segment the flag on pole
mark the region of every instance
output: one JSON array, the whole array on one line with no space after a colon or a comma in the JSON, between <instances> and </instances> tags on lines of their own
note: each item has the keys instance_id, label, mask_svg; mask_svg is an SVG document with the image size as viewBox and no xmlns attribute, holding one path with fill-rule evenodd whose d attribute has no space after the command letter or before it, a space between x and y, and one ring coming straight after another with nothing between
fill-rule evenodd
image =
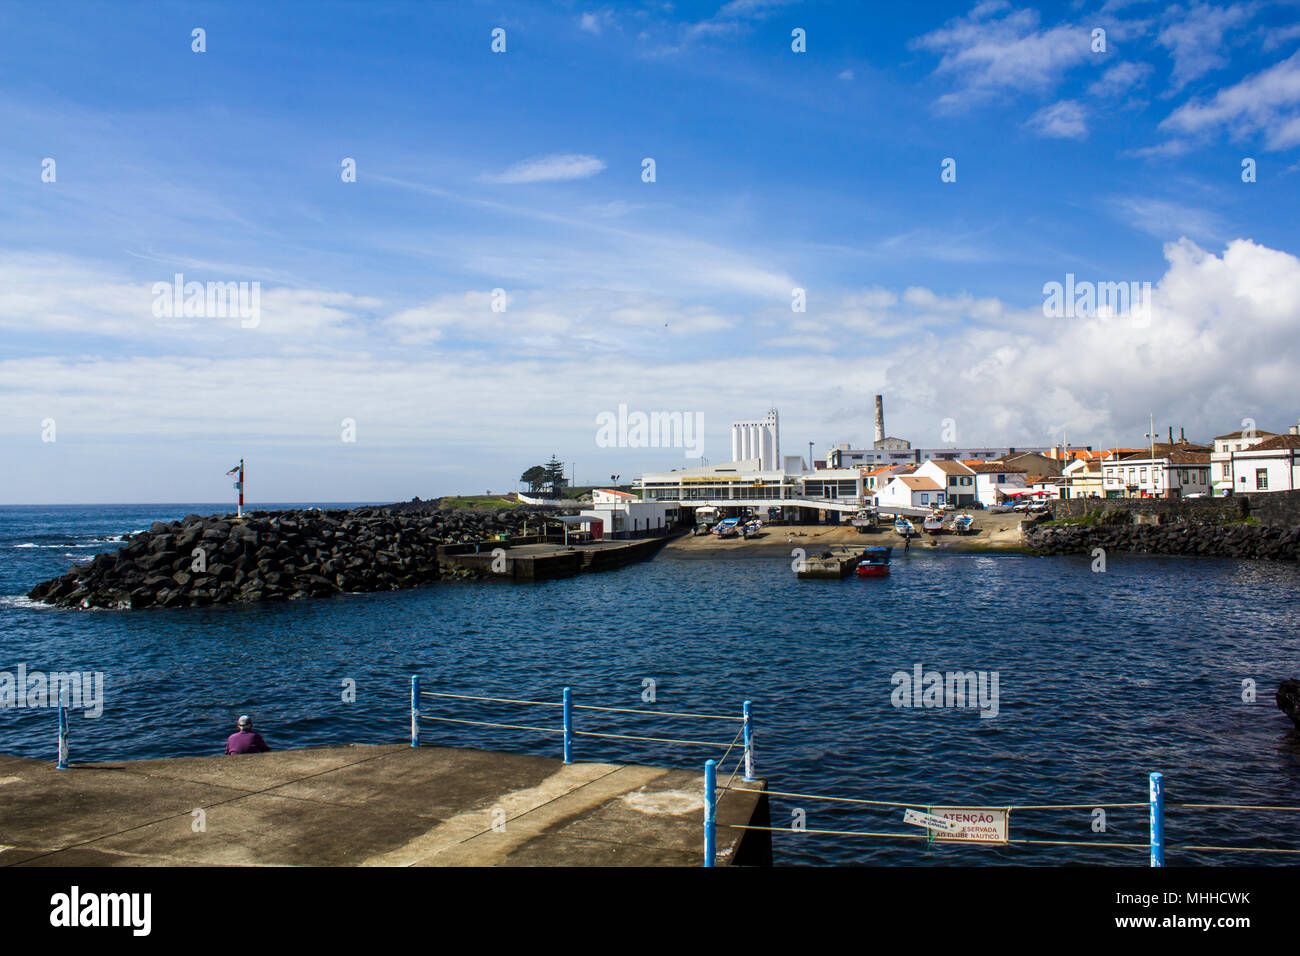
<instances>
[{"instance_id":1,"label":"flag on pole","mask_svg":"<svg viewBox=\"0 0 1300 956\"><path fill-rule=\"evenodd\" d=\"M240 472L241 465L236 465L230 470L226 474L227 476L234 475Z\"/></svg>"}]
</instances>

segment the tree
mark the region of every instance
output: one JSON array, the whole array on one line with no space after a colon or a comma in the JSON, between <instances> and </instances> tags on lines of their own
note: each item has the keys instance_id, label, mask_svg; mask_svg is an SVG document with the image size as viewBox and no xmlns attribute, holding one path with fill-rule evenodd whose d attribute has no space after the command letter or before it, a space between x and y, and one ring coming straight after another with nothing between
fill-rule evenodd
<instances>
[{"instance_id":1,"label":"tree","mask_svg":"<svg viewBox=\"0 0 1300 956\"><path fill-rule=\"evenodd\" d=\"M545 466L539 465L535 465L526 470L520 477L520 481L528 484L530 493L535 494L542 490L548 480L548 472Z\"/></svg>"},{"instance_id":2,"label":"tree","mask_svg":"<svg viewBox=\"0 0 1300 956\"><path fill-rule=\"evenodd\" d=\"M564 464L553 455L550 461L545 465L546 481L552 497L559 498L561 489L566 486L568 482L564 475Z\"/></svg>"}]
</instances>

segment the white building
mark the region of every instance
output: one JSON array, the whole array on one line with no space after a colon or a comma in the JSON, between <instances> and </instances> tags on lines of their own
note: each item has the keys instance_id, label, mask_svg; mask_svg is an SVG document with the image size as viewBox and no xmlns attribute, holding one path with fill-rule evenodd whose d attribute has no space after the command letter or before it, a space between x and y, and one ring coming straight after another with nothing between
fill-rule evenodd
<instances>
[{"instance_id":1,"label":"white building","mask_svg":"<svg viewBox=\"0 0 1300 956\"><path fill-rule=\"evenodd\" d=\"M1024 469L998 462L970 462L966 464L975 472L975 496L978 503L986 507L1001 503L1012 493L1026 490L1026 473Z\"/></svg>"},{"instance_id":2,"label":"white building","mask_svg":"<svg viewBox=\"0 0 1300 956\"><path fill-rule=\"evenodd\" d=\"M911 448L909 443L896 439L884 439L890 446L879 443L871 449L853 449L844 441L828 450L827 463L831 467L855 465L865 467L876 467L892 464L921 463L934 460L966 461L970 460L991 461L1003 459L1012 455L1027 453L1048 454L1054 451L1054 446L995 447L991 446Z\"/></svg>"},{"instance_id":3,"label":"white building","mask_svg":"<svg viewBox=\"0 0 1300 956\"><path fill-rule=\"evenodd\" d=\"M965 463L943 459L931 459L918 466L913 474L917 476L930 478L942 486L942 493L937 501L932 501L933 504L948 504L960 507L974 505L976 501L976 471Z\"/></svg>"},{"instance_id":4,"label":"white building","mask_svg":"<svg viewBox=\"0 0 1300 956\"><path fill-rule=\"evenodd\" d=\"M759 514L770 514L773 510L815 512L851 512L862 504L863 480L860 469L808 469L800 456L787 456L779 469L765 469L758 458L700 467L645 474L635 484L644 500L671 503L680 508L692 508L708 505L734 511L749 510ZM806 520L815 520L815 514L800 515Z\"/></svg>"},{"instance_id":5,"label":"white building","mask_svg":"<svg viewBox=\"0 0 1300 956\"><path fill-rule=\"evenodd\" d=\"M752 421L737 421L732 423L732 459L735 463L756 458L760 464L760 470L771 471L780 468L779 422L777 410L772 408L764 419Z\"/></svg>"},{"instance_id":6,"label":"white building","mask_svg":"<svg viewBox=\"0 0 1300 956\"><path fill-rule=\"evenodd\" d=\"M889 481L876 497L878 509L886 513L892 508L919 508L932 507L944 503L945 493L943 485L932 476L913 474L896 476Z\"/></svg>"},{"instance_id":7,"label":"white building","mask_svg":"<svg viewBox=\"0 0 1300 956\"><path fill-rule=\"evenodd\" d=\"M1252 494L1300 489L1300 428L1292 425L1291 434L1273 436L1253 444L1242 451L1232 451L1230 463L1231 474L1235 476L1234 492L1240 494Z\"/></svg>"},{"instance_id":8,"label":"white building","mask_svg":"<svg viewBox=\"0 0 1300 956\"><path fill-rule=\"evenodd\" d=\"M1210 473L1210 452L1173 451L1152 457L1148 451L1102 461L1102 489L1105 497L1184 497L1195 494L1208 495L1212 492Z\"/></svg>"},{"instance_id":9,"label":"white building","mask_svg":"<svg viewBox=\"0 0 1300 956\"><path fill-rule=\"evenodd\" d=\"M1275 433L1257 430L1253 431L1242 430L1215 437L1213 441L1213 450L1211 454L1211 475L1213 494L1219 497L1233 492L1245 490L1243 486L1239 486L1234 477L1232 457L1235 452L1241 452L1266 440L1275 437Z\"/></svg>"},{"instance_id":10,"label":"white building","mask_svg":"<svg viewBox=\"0 0 1300 956\"><path fill-rule=\"evenodd\" d=\"M592 490L592 506L581 511L580 515L600 522L599 527L592 526L592 537L610 539L646 537L664 533L677 522L679 510L676 505L666 502L641 500L634 495L614 490Z\"/></svg>"}]
</instances>

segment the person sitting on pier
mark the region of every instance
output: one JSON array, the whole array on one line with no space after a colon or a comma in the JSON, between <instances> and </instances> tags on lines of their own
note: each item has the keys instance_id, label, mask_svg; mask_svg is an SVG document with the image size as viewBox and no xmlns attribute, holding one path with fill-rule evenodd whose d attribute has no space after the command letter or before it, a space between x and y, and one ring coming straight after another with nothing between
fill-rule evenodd
<instances>
[{"instance_id":1,"label":"person sitting on pier","mask_svg":"<svg viewBox=\"0 0 1300 956\"><path fill-rule=\"evenodd\" d=\"M269 752L271 748L266 743L260 734L253 731L251 718L247 715L243 715L238 718L237 725L238 729L236 733L229 736L226 747L226 755Z\"/></svg>"}]
</instances>

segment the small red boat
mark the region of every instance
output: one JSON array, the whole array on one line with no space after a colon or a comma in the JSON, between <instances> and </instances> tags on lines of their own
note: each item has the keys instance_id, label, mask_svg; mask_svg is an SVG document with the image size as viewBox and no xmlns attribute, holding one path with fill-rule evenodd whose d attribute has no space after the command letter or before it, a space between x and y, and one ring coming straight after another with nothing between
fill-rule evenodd
<instances>
[{"instance_id":1,"label":"small red boat","mask_svg":"<svg viewBox=\"0 0 1300 956\"><path fill-rule=\"evenodd\" d=\"M863 559L857 564L856 573L858 577L879 577L888 576L890 572L890 556L892 551L892 547L876 547L865 549Z\"/></svg>"}]
</instances>

